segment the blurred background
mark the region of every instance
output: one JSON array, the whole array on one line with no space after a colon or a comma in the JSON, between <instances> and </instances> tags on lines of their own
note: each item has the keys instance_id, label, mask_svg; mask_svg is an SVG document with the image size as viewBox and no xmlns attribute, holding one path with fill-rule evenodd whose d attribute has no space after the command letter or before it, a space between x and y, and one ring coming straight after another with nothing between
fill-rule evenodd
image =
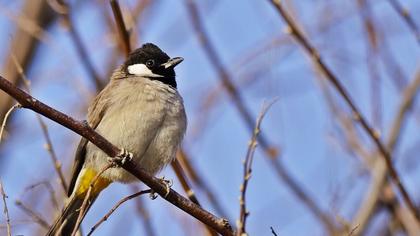
<instances>
[{"instance_id":1,"label":"blurred background","mask_svg":"<svg viewBox=\"0 0 420 236\"><path fill-rule=\"evenodd\" d=\"M240 186L243 181L243 164L255 121L264 102L278 99L263 120L246 195L246 207L250 214L247 219L246 232L250 235L274 235L272 228L277 235L420 235L419 222L415 220L397 190L387 177L382 158L368 135L360 126L348 106L319 70L314 61L293 38L284 20L270 1L172 0L120 0L120 5L133 50L146 42L154 42L171 56L182 56L186 60L176 69L178 89L184 98L189 124L179 159L197 197L204 208L218 216L228 218L234 228L239 217ZM394 164L405 187L414 203L419 203L420 110L415 96L420 85L420 2L416 0L355 0L351 1L317 0L283 0L282 4L330 69L344 86L357 106L394 158ZM27 87L16 65L21 64L34 97L79 120L85 119L86 110L93 97L107 82L111 73L125 58L124 52L109 1L80 1L32 0L28 1L0 1L0 55L1 75L22 88ZM65 196L59 174L52 157L57 156L64 179L68 182L74 153L80 136L43 117L47 128L42 128L34 112L21 109L12 112L7 122L0 146L0 179L6 193L13 235L42 235L61 209ZM148 196L142 196L125 203L102 225L95 231L94 235L206 235L205 227L198 221L162 199L151 200ZM141 184L126 185L114 184L102 193L89 212L82 225L84 234L122 197L148 187ZM187 196L170 165L158 175L174 180L174 190ZM0 92L0 121L16 102ZM6 235L6 220L3 214L0 218L0 235ZM51 145L46 141L45 130L49 134Z\"/></svg>"}]
</instances>

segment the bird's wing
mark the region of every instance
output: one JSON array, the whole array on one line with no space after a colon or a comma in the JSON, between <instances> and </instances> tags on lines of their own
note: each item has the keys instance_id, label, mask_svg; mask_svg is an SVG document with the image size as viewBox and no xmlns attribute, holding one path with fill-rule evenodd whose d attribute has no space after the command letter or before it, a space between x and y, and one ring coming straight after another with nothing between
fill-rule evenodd
<instances>
[{"instance_id":1,"label":"bird's wing","mask_svg":"<svg viewBox=\"0 0 420 236\"><path fill-rule=\"evenodd\" d=\"M98 125L102 118L104 113L109 105L103 95L108 90L112 87L111 86L107 86L96 96L88 112L88 123L94 130ZM67 195L70 196L73 191L79 174L82 168L85 161L86 147L87 143L89 142L86 138L82 137L76 150L75 157L71 173L71 180L67 191Z\"/></svg>"}]
</instances>

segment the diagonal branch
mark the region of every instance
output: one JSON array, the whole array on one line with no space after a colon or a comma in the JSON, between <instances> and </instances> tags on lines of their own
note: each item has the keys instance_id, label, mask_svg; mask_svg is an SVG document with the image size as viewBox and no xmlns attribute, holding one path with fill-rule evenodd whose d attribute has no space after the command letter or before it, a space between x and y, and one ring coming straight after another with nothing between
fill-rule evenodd
<instances>
[{"instance_id":1,"label":"diagonal branch","mask_svg":"<svg viewBox=\"0 0 420 236\"><path fill-rule=\"evenodd\" d=\"M80 35L76 28L71 16L70 7L68 3L64 0L57 0L57 6L52 3L53 8L62 16L66 27L69 29L70 37L75 47L77 53L83 66L93 81L95 85L97 91L99 91L103 88L104 84L101 80L95 68L91 59L88 51L83 43Z\"/></svg>"},{"instance_id":2,"label":"diagonal branch","mask_svg":"<svg viewBox=\"0 0 420 236\"><path fill-rule=\"evenodd\" d=\"M252 133L254 129L254 122L251 112L245 104L237 87L233 82L231 77L226 67L223 65L217 52L209 37L199 13L198 8L194 0L185 0L191 22L201 44L210 62L217 72L218 76L231 99L238 110L248 129ZM270 145L263 133L258 136L258 141L264 151L265 155L273 168L278 177L282 180L293 193L310 211L314 215L322 222L329 232L335 232L335 224L329 215L324 212L301 186L286 170L278 157L278 151Z\"/></svg>"},{"instance_id":3,"label":"diagonal branch","mask_svg":"<svg viewBox=\"0 0 420 236\"><path fill-rule=\"evenodd\" d=\"M382 160L377 159L372 168L373 181L372 179L369 189L360 207L353 220L353 225L359 225L357 233L361 232L365 229L370 218L376 208L378 202L382 192L383 187L386 181L386 166ZM392 152L399 141L404 121L415 100L417 94L420 88L420 70L417 71L415 79L413 81L405 90L400 104L391 127L389 136L387 142L387 148Z\"/></svg>"},{"instance_id":4,"label":"diagonal branch","mask_svg":"<svg viewBox=\"0 0 420 236\"><path fill-rule=\"evenodd\" d=\"M19 200L15 200L15 205L18 207L34 220L34 222L35 222L45 229L48 229L50 225L48 223L41 215L34 210L29 207Z\"/></svg>"},{"instance_id":5,"label":"diagonal branch","mask_svg":"<svg viewBox=\"0 0 420 236\"><path fill-rule=\"evenodd\" d=\"M419 220L419 217L414 203L410 197L399 176L392 162L392 157L381 141L378 134L373 129L361 113L351 98L347 91L330 69L329 69L321 58L319 53L310 43L298 28L295 22L283 7L279 0L270 0L278 12L288 25L288 31L304 49L310 56L312 61L332 84L351 109L355 118L373 141L377 147L386 164L386 166L391 177L402 195L404 201L410 209L411 213Z\"/></svg>"},{"instance_id":6,"label":"diagonal branch","mask_svg":"<svg viewBox=\"0 0 420 236\"><path fill-rule=\"evenodd\" d=\"M401 17L403 20L408 26L413 33L416 39L420 46L420 32L419 28L407 9L404 8L398 0L388 0L388 1L394 9Z\"/></svg>"},{"instance_id":7,"label":"diagonal branch","mask_svg":"<svg viewBox=\"0 0 420 236\"><path fill-rule=\"evenodd\" d=\"M130 44L129 33L126 29L120 6L118 0L111 0L110 2L114 17L116 21L117 27L120 37L119 37L121 40L121 44L124 50L126 58L128 56L131 50Z\"/></svg>"},{"instance_id":8,"label":"diagonal branch","mask_svg":"<svg viewBox=\"0 0 420 236\"><path fill-rule=\"evenodd\" d=\"M50 155L50 157L54 166L54 168L59 178L64 194L67 190L67 184L63 173L61 167L62 167L61 163L58 159L54 149L47 125L39 114L36 114L37 119L42 131L44 137L46 142L46 147L45 147L47 151ZM16 69L18 72L25 88L28 93L31 94L30 83L30 82L25 73L22 66L17 59L13 52L12 53L12 57L15 64Z\"/></svg>"},{"instance_id":9,"label":"diagonal branch","mask_svg":"<svg viewBox=\"0 0 420 236\"><path fill-rule=\"evenodd\" d=\"M10 83L9 81L0 76L0 88L18 101L23 107L34 111L62 125L84 137L95 145L111 157L116 157L121 153L121 149L115 146L99 134L84 122L80 121L77 121L69 116L54 109L37 100L31 96ZM217 217L187 199L172 189L171 188L168 194L167 188L160 180L144 171L144 170L131 161L128 161L119 165L135 176L161 196L166 200L197 219L212 228L219 233L223 235L233 235L234 233L228 221L225 219Z\"/></svg>"},{"instance_id":10,"label":"diagonal branch","mask_svg":"<svg viewBox=\"0 0 420 236\"><path fill-rule=\"evenodd\" d=\"M145 190L137 192L126 197L125 197L119 201L111 208L107 214L103 217L92 227L90 231L87 235L88 236L92 235L92 234L103 222L107 221L107 220L112 214L114 212L118 209L117 208L127 201L142 195L153 192L149 189L147 190Z\"/></svg>"},{"instance_id":11,"label":"diagonal branch","mask_svg":"<svg viewBox=\"0 0 420 236\"><path fill-rule=\"evenodd\" d=\"M7 235L10 236L11 236L11 232L10 217L6 201L7 196L5 190L4 190L2 182L0 180L0 193L2 197L4 210L3 211L4 214L6 219Z\"/></svg>"}]
</instances>

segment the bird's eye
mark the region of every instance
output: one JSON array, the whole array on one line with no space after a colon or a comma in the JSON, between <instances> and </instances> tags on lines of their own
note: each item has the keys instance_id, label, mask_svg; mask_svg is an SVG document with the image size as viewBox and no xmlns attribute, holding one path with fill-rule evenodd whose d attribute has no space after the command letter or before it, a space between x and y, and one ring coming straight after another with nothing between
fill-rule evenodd
<instances>
[{"instance_id":1,"label":"bird's eye","mask_svg":"<svg viewBox=\"0 0 420 236\"><path fill-rule=\"evenodd\" d=\"M154 60L151 59L146 61L146 66L150 68L151 67L153 67L155 63Z\"/></svg>"}]
</instances>

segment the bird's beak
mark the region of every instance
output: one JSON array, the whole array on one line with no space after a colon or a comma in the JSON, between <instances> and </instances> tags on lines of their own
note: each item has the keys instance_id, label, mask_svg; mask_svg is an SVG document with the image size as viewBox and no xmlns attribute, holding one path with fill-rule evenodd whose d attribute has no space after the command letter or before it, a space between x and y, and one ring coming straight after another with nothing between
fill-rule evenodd
<instances>
[{"instance_id":1,"label":"bird's beak","mask_svg":"<svg viewBox=\"0 0 420 236\"><path fill-rule=\"evenodd\" d=\"M161 67L162 65L165 69L172 68L173 68L184 60L182 57L175 57L173 58L172 58L165 63L162 64Z\"/></svg>"}]
</instances>

